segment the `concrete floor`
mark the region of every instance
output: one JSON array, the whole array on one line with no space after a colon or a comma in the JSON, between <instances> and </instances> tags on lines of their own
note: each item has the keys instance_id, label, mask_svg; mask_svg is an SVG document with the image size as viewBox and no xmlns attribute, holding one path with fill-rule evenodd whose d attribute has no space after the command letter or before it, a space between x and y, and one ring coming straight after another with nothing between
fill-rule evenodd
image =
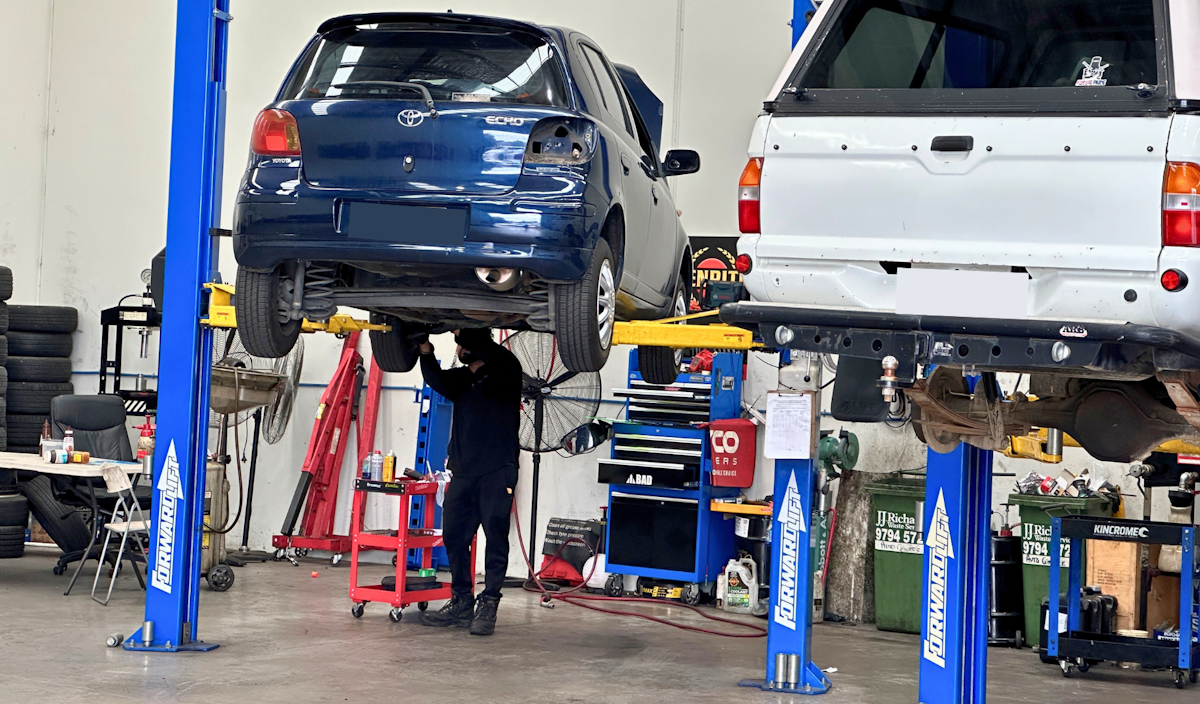
<instances>
[{"instance_id":1,"label":"concrete floor","mask_svg":"<svg viewBox=\"0 0 1200 704\"><path fill-rule=\"evenodd\" d=\"M820 667L837 667L832 692L818 699L770 694L735 687L738 679L762 676L765 640L720 638L673 629L643 620L609 616L563 604L552 610L539 607L534 596L511 590L502 602L497 634L490 638L471 637L462 629L429 629L416 624L414 608L399 625L388 621L386 605L369 605L363 619L351 618L346 592L349 572L315 560L298 568L282 562L238 568L236 585L226 593L201 592L201 638L222 644L206 654L145 654L104 647L108 634L129 633L142 621L142 596L132 576L122 576L109 606L92 603L82 583L69 598L61 594L68 578L52 575L54 552L31 549L23 559L0 561L0 701L20 704L45 702L246 702L265 703L430 701L627 703L632 702L817 702L827 704L916 702L918 638L861 627L820 624L813 639ZM1054 667L1041 664L1029 650L990 649L990 703L1042 702L1102 704L1152 700L1158 703L1195 701L1197 691L1176 691L1169 675L1101 667L1065 680ZM653 607L657 614L701 621L669 607ZM367 575L380 576L389 568L372 567Z\"/></svg>"}]
</instances>

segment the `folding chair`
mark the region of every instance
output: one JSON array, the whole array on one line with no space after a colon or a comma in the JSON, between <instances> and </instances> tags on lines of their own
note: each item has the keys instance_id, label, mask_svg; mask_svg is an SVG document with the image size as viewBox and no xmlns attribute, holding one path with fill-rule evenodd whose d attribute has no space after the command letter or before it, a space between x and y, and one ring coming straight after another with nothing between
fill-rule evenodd
<instances>
[{"instance_id":1,"label":"folding chair","mask_svg":"<svg viewBox=\"0 0 1200 704\"><path fill-rule=\"evenodd\" d=\"M109 602L117 578L130 536L135 536L133 541L145 564L146 558L146 551L141 539L142 535L149 535L149 521L145 518L129 477L126 471L117 465L106 463L102 466L102 473L107 490L116 496L117 500L112 515L114 520L104 524L105 536L92 589L92 599L104 605ZM112 569L109 587L105 598L101 600L96 597L97 585L108 554L110 542L115 533L122 537ZM128 559L143 590L146 588L145 579L132 551Z\"/></svg>"}]
</instances>

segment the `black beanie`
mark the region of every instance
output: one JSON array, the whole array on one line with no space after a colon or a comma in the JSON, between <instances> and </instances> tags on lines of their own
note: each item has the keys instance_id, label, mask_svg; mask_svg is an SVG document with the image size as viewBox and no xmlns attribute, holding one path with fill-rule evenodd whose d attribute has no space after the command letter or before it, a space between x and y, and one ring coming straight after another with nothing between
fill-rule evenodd
<instances>
[{"instance_id":1,"label":"black beanie","mask_svg":"<svg viewBox=\"0 0 1200 704\"><path fill-rule=\"evenodd\" d=\"M475 352L489 344L494 344L492 333L490 328L470 328L460 330L459 334L455 336L455 342L468 350Z\"/></svg>"}]
</instances>

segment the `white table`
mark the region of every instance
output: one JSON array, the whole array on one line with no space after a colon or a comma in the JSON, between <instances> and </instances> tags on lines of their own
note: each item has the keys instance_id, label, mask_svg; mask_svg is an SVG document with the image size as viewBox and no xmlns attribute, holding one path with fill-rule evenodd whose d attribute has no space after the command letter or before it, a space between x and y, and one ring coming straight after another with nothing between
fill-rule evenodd
<instances>
[{"instance_id":1,"label":"white table","mask_svg":"<svg viewBox=\"0 0 1200 704\"><path fill-rule=\"evenodd\" d=\"M7 452L0 452L0 469L5 469L25 471L54 475L93 479L102 478L102 465L109 464L119 466L129 474L139 474L143 471L140 463L98 459L94 458L87 464L59 464L46 462L37 454Z\"/></svg>"},{"instance_id":2,"label":"white table","mask_svg":"<svg viewBox=\"0 0 1200 704\"><path fill-rule=\"evenodd\" d=\"M119 466L129 474L138 476L143 472L141 463L99 459L93 458L88 464L78 463L57 464L44 461L39 454L0 452L0 469L6 469L86 479L90 497L93 522L89 543L83 552L75 571L64 595L68 595L76 581L97 540L99 522L99 511L93 480L103 478L102 467L107 464ZM103 555L95 558L102 559Z\"/></svg>"}]
</instances>

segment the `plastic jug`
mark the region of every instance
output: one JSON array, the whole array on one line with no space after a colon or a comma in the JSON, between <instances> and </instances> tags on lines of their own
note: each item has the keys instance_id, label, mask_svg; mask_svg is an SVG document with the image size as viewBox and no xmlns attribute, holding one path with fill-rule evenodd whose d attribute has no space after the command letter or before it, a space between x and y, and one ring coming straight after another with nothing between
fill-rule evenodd
<instances>
[{"instance_id":1,"label":"plastic jug","mask_svg":"<svg viewBox=\"0 0 1200 704\"><path fill-rule=\"evenodd\" d=\"M757 579L757 567L755 561L748 556L740 559L731 559L718 579L717 586L717 606L726 612L745 614L765 614L765 604L759 604L759 585Z\"/></svg>"}]
</instances>

